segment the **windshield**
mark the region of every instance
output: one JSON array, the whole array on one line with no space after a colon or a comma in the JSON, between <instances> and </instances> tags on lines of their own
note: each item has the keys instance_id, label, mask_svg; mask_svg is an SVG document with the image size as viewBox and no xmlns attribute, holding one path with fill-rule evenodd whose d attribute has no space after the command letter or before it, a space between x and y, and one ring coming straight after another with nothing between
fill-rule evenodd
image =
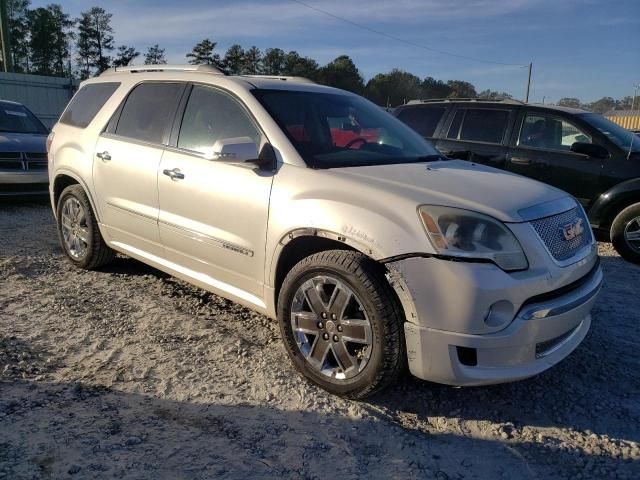
<instances>
[{"instance_id":1,"label":"windshield","mask_svg":"<svg viewBox=\"0 0 640 480\"><path fill-rule=\"evenodd\" d=\"M283 130L306 163L313 168L329 168L418 162L444 158L433 146L408 127L381 108L359 96L353 95L299 91L256 89L253 93Z\"/></svg>"},{"instance_id":2,"label":"windshield","mask_svg":"<svg viewBox=\"0 0 640 480\"><path fill-rule=\"evenodd\" d=\"M633 133L607 119L599 114L590 113L579 115L582 119L597 129L616 145L620 147L627 153L632 145L631 151L636 152L640 152L640 141Z\"/></svg>"},{"instance_id":3,"label":"windshield","mask_svg":"<svg viewBox=\"0 0 640 480\"><path fill-rule=\"evenodd\" d=\"M46 134L47 131L43 124L27 109L23 105L15 104L0 103L0 132L11 133L25 133Z\"/></svg>"}]
</instances>

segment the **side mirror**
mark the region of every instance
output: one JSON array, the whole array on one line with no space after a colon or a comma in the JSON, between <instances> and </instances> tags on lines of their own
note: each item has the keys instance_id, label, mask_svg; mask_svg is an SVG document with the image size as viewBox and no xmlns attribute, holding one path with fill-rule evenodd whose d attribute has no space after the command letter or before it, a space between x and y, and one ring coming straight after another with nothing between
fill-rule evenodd
<instances>
[{"instance_id":1,"label":"side mirror","mask_svg":"<svg viewBox=\"0 0 640 480\"><path fill-rule=\"evenodd\" d=\"M259 159L258 146L250 137L237 137L218 140L213 146L211 154L207 156L210 160L221 161L232 163L258 163Z\"/></svg>"},{"instance_id":2,"label":"side mirror","mask_svg":"<svg viewBox=\"0 0 640 480\"><path fill-rule=\"evenodd\" d=\"M610 155L609 151L605 148L599 145L590 143L582 142L576 142L571 145L570 150L573 152L581 154L600 159L604 159L609 157Z\"/></svg>"}]
</instances>

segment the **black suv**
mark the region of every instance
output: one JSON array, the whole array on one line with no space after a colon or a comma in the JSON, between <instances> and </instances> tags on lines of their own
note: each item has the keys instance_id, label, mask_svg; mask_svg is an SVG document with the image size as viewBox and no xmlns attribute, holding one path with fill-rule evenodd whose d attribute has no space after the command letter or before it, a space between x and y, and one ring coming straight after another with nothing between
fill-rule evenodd
<instances>
[{"instance_id":1,"label":"black suv","mask_svg":"<svg viewBox=\"0 0 640 480\"><path fill-rule=\"evenodd\" d=\"M513 100L491 101L472 99L412 101L395 109L393 114L432 142L446 156L488 165L539 180L569 192L583 205L588 214L591 225L601 239L610 239L618 252L626 259L640 264L640 139L632 133L597 114L573 108L527 104Z\"/></svg>"}]
</instances>

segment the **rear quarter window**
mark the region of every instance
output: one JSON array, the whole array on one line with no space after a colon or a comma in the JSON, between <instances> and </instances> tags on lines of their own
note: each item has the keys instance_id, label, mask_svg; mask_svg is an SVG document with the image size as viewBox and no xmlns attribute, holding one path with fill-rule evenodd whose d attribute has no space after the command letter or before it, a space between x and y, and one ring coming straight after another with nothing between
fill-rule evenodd
<instances>
[{"instance_id":1,"label":"rear quarter window","mask_svg":"<svg viewBox=\"0 0 640 480\"><path fill-rule=\"evenodd\" d=\"M446 110L446 107L418 107L414 108L407 108L400 111L398 118L421 135L425 137L433 137L436 129Z\"/></svg>"},{"instance_id":2,"label":"rear quarter window","mask_svg":"<svg viewBox=\"0 0 640 480\"><path fill-rule=\"evenodd\" d=\"M92 84L82 87L74 96L60 119L60 123L81 128L86 128L91 122L97 113L120 85L118 82L106 82L104 83Z\"/></svg>"}]
</instances>

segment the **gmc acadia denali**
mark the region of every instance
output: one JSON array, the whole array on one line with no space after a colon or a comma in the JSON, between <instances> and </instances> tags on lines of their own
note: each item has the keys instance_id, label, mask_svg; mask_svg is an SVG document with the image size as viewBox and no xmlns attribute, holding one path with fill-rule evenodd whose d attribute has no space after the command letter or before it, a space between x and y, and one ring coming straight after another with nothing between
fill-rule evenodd
<instances>
[{"instance_id":1,"label":"gmc acadia denali","mask_svg":"<svg viewBox=\"0 0 640 480\"><path fill-rule=\"evenodd\" d=\"M583 209L570 195L539 182L488 167L443 157L430 143L394 117L360 96L292 77L227 76L211 66L162 66L121 67L84 82L48 138L51 201L62 246L72 264L91 270L106 264L118 251L278 320L285 347L295 367L310 381L335 394L353 398L364 397L390 384L407 367L418 378L459 386L499 383L533 376L560 361L579 345L591 325L590 311L603 281L594 239Z\"/></svg>"}]
</instances>

